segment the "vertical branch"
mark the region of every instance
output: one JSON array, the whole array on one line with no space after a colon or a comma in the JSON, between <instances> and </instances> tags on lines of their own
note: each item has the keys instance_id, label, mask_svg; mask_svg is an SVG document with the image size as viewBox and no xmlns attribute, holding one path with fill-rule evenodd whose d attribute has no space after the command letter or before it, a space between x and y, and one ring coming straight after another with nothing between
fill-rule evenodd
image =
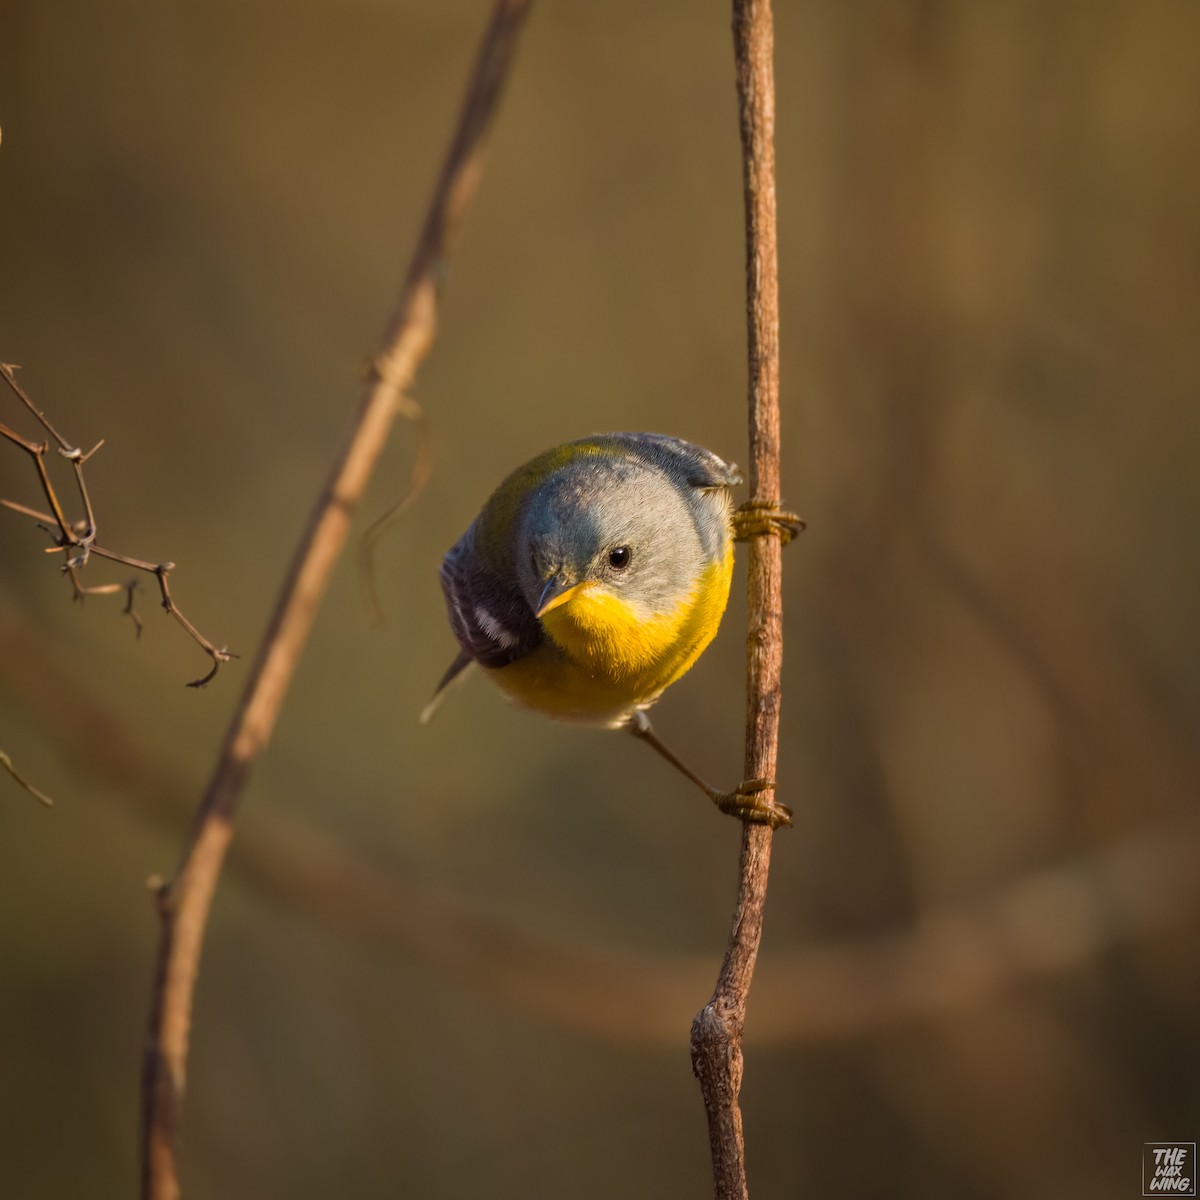
<instances>
[{"instance_id":1,"label":"vertical branch","mask_svg":"<svg viewBox=\"0 0 1200 1200\"><path fill-rule=\"evenodd\" d=\"M345 543L349 525L398 408L407 403L405 393L435 337L438 282L455 233L472 198L481 173L481 153L531 0L497 0L477 58L458 123L412 258L401 302L389 325L384 347L345 444L336 460L296 552L251 675L196 816L193 832L174 878L158 890L161 930L142 1077L142 1183L145 1200L173 1200L179 1195L178 1138L185 1088L192 1003L207 916L232 831L238 800L249 771L268 741L333 568Z\"/></svg>"},{"instance_id":2,"label":"vertical branch","mask_svg":"<svg viewBox=\"0 0 1200 1200\"><path fill-rule=\"evenodd\" d=\"M770 0L733 0L733 26L742 149L746 239L749 387L750 505L768 511L778 509L780 482L778 307L774 141L773 27ZM739 1099L743 1068L742 1039L748 993L760 942L773 835L770 824L743 824L739 886L730 938L713 997L692 1023L691 1054L707 1113L716 1200L743 1200L747 1195L743 1130ZM781 536L757 536L750 541L748 588L749 595L745 778L775 778L782 666Z\"/></svg>"}]
</instances>

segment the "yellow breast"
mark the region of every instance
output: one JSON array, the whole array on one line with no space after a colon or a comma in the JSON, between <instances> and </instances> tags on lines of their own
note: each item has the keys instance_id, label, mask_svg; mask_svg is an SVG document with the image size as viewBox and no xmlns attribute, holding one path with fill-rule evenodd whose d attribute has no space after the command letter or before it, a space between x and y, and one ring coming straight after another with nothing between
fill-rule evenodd
<instances>
[{"instance_id":1,"label":"yellow breast","mask_svg":"<svg viewBox=\"0 0 1200 1200\"><path fill-rule=\"evenodd\" d=\"M549 637L534 652L504 667L487 669L487 675L519 704L559 719L605 725L617 725L638 707L645 707L688 670L715 636L728 600L733 568L732 544L727 544L721 559L708 566L689 591L670 612L645 616L637 612L615 593L599 587L584 587L568 602L545 613L541 621Z\"/></svg>"}]
</instances>

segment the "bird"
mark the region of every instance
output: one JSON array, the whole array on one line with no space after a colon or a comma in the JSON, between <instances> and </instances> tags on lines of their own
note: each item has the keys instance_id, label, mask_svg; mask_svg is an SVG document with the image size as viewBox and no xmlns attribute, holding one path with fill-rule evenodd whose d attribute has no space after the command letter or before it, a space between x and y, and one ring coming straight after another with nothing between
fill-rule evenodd
<instances>
[{"instance_id":1,"label":"bird","mask_svg":"<svg viewBox=\"0 0 1200 1200\"><path fill-rule=\"evenodd\" d=\"M695 773L660 740L646 711L690 669L715 636L727 604L733 571L735 538L775 531L787 540L802 524L796 516L766 504L733 508L732 489L743 481L739 469L708 450L668 434L611 432L552 447L510 473L492 493L473 522L443 558L439 574L450 624L460 648L420 719L428 722L452 683L474 665L515 704L560 721L624 730L647 743L708 795L718 809L746 821L776 826L791 823L791 811L774 799L774 781L751 778L729 792L716 789Z\"/></svg>"}]
</instances>

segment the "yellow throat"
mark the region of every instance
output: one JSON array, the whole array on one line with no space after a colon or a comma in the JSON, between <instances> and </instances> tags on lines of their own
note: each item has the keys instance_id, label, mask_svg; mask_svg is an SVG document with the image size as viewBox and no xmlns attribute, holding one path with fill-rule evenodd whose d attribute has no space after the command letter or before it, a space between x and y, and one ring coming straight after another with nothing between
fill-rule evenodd
<instances>
[{"instance_id":1,"label":"yellow throat","mask_svg":"<svg viewBox=\"0 0 1200 1200\"><path fill-rule=\"evenodd\" d=\"M619 596L595 583L582 583L541 615L543 627L564 655L594 679L606 683L627 695L631 703L648 702L685 673L714 638L728 600L733 566L732 546L727 546L721 558L707 566L692 587L669 612L644 617Z\"/></svg>"}]
</instances>

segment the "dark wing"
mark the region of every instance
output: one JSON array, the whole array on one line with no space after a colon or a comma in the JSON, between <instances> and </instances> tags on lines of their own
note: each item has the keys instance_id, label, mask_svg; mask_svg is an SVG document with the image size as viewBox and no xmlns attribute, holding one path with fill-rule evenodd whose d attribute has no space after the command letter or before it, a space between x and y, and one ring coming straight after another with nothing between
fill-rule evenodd
<instances>
[{"instance_id":1,"label":"dark wing","mask_svg":"<svg viewBox=\"0 0 1200 1200\"><path fill-rule=\"evenodd\" d=\"M504 666L526 655L542 642L544 633L516 584L500 577L485 564L475 548L475 528L473 524L446 555L441 566L440 578L446 601L449 621L463 651L470 659L488 667Z\"/></svg>"}]
</instances>

